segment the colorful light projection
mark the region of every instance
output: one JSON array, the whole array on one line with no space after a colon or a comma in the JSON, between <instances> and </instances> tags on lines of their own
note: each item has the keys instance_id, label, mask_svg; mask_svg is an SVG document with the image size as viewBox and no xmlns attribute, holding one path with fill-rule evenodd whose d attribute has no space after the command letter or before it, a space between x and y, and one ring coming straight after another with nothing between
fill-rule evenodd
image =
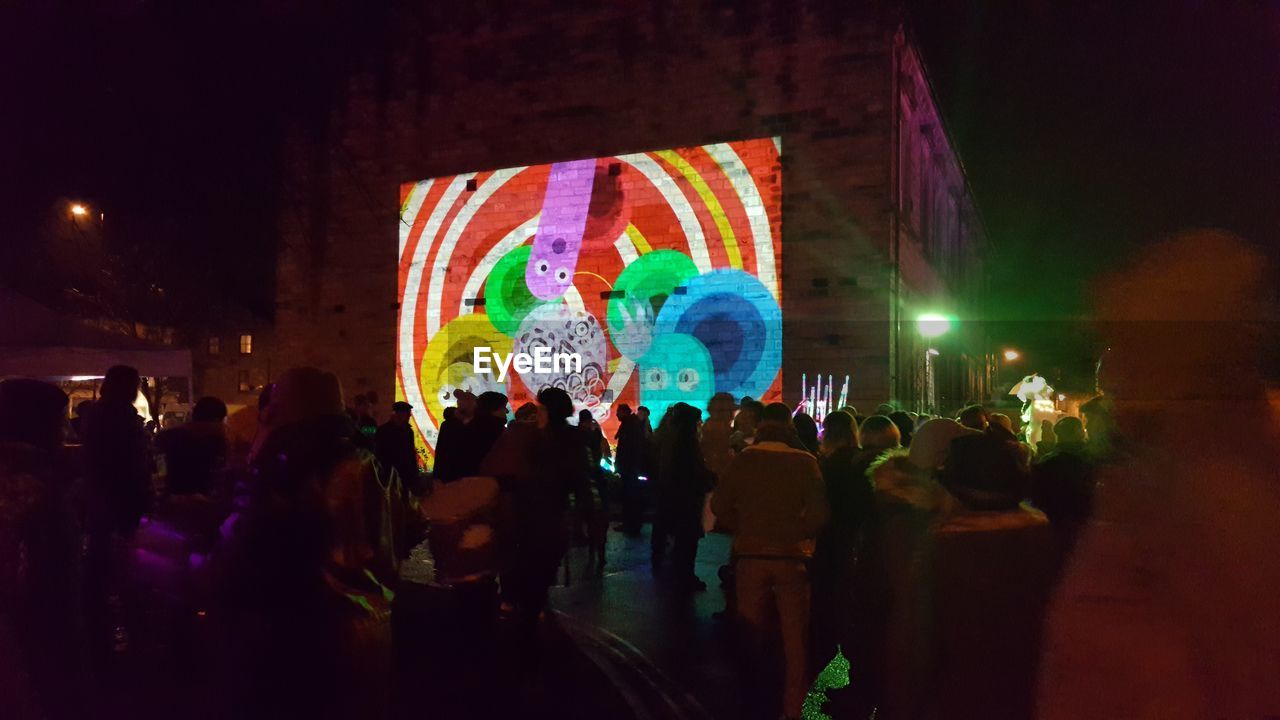
<instances>
[{"instance_id":1,"label":"colorful light projection","mask_svg":"<svg viewBox=\"0 0 1280 720\"><path fill-rule=\"evenodd\" d=\"M570 393L578 410L587 409L612 433L614 404L648 405L656 421L672 403L683 401L704 409L713 392L773 400L781 398L780 200L779 139L769 138L466 174L405 184L401 187L397 396L414 406L414 423L428 448L433 448L444 408L453 404L453 390L505 392L516 408L547 386L559 386ZM582 355L581 373L512 373L500 384L494 375L476 375L471 363L476 346L499 352L533 352L537 347Z\"/></svg>"}]
</instances>

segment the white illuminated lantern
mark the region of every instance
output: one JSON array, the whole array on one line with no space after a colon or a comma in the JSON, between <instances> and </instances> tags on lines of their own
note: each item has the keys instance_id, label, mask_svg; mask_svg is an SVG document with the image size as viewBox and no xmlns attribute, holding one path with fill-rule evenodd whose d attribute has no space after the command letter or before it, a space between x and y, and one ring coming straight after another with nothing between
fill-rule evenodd
<instances>
[{"instance_id":1,"label":"white illuminated lantern","mask_svg":"<svg viewBox=\"0 0 1280 720\"><path fill-rule=\"evenodd\" d=\"M1017 396L1023 403L1021 415L1024 437L1031 446L1035 447L1041 439L1041 426L1044 420L1055 422L1059 415L1053 399L1054 388L1042 377L1034 373L1025 377L1009 391L1009 395Z\"/></svg>"}]
</instances>

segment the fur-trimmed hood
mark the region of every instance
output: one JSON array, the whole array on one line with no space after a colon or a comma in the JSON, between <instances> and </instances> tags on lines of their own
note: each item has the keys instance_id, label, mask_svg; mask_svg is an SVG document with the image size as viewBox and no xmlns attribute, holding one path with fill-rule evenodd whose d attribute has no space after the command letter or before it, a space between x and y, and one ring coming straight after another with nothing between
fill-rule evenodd
<instances>
[{"instance_id":1,"label":"fur-trimmed hood","mask_svg":"<svg viewBox=\"0 0 1280 720\"><path fill-rule=\"evenodd\" d=\"M908 458L908 451L904 449L885 453L872 464L868 472L878 499L883 502L906 504L918 510L929 511L948 511L954 502L950 494L933 478L931 473L912 464Z\"/></svg>"}]
</instances>

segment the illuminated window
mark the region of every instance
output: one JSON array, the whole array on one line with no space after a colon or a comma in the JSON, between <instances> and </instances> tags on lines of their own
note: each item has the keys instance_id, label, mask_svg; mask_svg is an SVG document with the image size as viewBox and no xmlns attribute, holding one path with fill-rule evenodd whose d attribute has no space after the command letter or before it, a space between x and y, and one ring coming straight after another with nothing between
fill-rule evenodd
<instances>
[{"instance_id":1,"label":"illuminated window","mask_svg":"<svg viewBox=\"0 0 1280 720\"><path fill-rule=\"evenodd\" d=\"M216 355L220 353L220 338L216 336L213 336L208 339L208 353L212 355Z\"/></svg>"},{"instance_id":2,"label":"illuminated window","mask_svg":"<svg viewBox=\"0 0 1280 720\"><path fill-rule=\"evenodd\" d=\"M239 340L239 352L246 355L252 353L253 336L250 334L241 334Z\"/></svg>"},{"instance_id":3,"label":"illuminated window","mask_svg":"<svg viewBox=\"0 0 1280 720\"><path fill-rule=\"evenodd\" d=\"M240 370L238 373L238 391L242 393L250 392L252 389L250 382L250 374L248 370Z\"/></svg>"}]
</instances>

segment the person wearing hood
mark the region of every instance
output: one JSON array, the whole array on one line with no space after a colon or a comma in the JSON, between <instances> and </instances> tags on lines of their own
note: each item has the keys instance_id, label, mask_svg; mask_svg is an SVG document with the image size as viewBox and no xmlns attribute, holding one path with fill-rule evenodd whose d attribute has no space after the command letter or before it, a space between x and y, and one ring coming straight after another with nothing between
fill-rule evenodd
<instances>
[{"instance_id":1,"label":"person wearing hood","mask_svg":"<svg viewBox=\"0 0 1280 720\"><path fill-rule=\"evenodd\" d=\"M868 470L875 490L874 513L868 526L856 586L864 620L852 663L864 669L861 682L853 684L851 694L860 711L879 707L880 717L917 717L927 707L932 653L930 649L930 588L933 559L933 532L951 510L954 500L936 478L946 461L953 438L975 433L951 419L931 419L914 432L911 448L884 453Z\"/></svg>"},{"instance_id":2,"label":"person wearing hood","mask_svg":"<svg viewBox=\"0 0 1280 720\"><path fill-rule=\"evenodd\" d=\"M263 416L264 427L251 462L250 497L242 515L223 526L227 538L215 562L217 592L208 615L217 628L220 712L228 716L258 716L266 713L323 717L360 715L377 716L386 710L390 653L388 591L377 578L389 578L395 563L394 548L386 545L379 500L400 495L395 492L379 492L371 455L356 446L337 377L315 368L293 368L282 374Z\"/></svg>"},{"instance_id":3,"label":"person wearing hood","mask_svg":"<svg viewBox=\"0 0 1280 720\"><path fill-rule=\"evenodd\" d=\"M1043 620L1053 577L1052 547L1048 521L1044 514L1024 503L1030 477L1017 438L995 423L984 433L957 437L952 442L940 480L956 501L935 532L932 571L931 647L934 651L932 703L941 717L1030 719L1035 716L1035 682L1039 664Z\"/></svg>"}]
</instances>

